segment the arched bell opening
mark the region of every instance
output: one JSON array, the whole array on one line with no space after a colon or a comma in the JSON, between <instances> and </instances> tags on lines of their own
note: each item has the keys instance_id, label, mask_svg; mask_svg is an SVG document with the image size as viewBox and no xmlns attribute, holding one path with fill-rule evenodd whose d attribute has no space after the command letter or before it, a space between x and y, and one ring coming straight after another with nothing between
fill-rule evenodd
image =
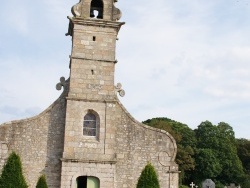
<instances>
[{"instance_id":1,"label":"arched bell opening","mask_svg":"<svg viewBox=\"0 0 250 188\"><path fill-rule=\"evenodd\" d=\"M103 19L103 1L101 0L92 0L91 3L90 13L90 17L93 18Z\"/></svg>"}]
</instances>

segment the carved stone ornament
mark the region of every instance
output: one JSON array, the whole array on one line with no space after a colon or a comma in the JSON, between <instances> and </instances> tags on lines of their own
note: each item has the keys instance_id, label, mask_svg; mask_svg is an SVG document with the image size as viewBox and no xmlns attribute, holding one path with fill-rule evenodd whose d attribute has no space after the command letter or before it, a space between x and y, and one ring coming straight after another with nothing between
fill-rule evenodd
<instances>
[{"instance_id":1,"label":"carved stone ornament","mask_svg":"<svg viewBox=\"0 0 250 188\"><path fill-rule=\"evenodd\" d=\"M62 86L65 88L66 84L65 78L63 76L62 78L61 76L60 81L56 86L56 89L59 90L61 90Z\"/></svg>"},{"instance_id":2,"label":"carved stone ornament","mask_svg":"<svg viewBox=\"0 0 250 188\"><path fill-rule=\"evenodd\" d=\"M168 166L168 162L171 161L171 155L169 155L169 153L167 151L163 151L159 153L158 156L159 163L163 166Z\"/></svg>"},{"instance_id":3,"label":"carved stone ornament","mask_svg":"<svg viewBox=\"0 0 250 188\"><path fill-rule=\"evenodd\" d=\"M78 3L71 8L71 11L75 18L76 17L80 17L81 15L81 10L82 4L81 0L78 2L80 3Z\"/></svg>"},{"instance_id":4,"label":"carved stone ornament","mask_svg":"<svg viewBox=\"0 0 250 188\"><path fill-rule=\"evenodd\" d=\"M118 83L116 87L115 85L116 90L122 98L123 97L125 96L125 92L122 88L121 90L122 87L122 84L120 83Z\"/></svg>"},{"instance_id":5,"label":"carved stone ornament","mask_svg":"<svg viewBox=\"0 0 250 188\"><path fill-rule=\"evenodd\" d=\"M122 16L122 12L120 11L121 10L115 7L115 2L117 2L116 0L113 5L113 21L117 21L120 20L121 16Z\"/></svg>"}]
</instances>

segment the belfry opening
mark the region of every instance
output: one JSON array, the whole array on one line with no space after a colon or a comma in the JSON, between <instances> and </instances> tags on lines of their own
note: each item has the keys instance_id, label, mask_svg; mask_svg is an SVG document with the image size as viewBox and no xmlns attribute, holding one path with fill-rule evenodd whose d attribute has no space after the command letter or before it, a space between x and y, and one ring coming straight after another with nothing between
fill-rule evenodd
<instances>
[{"instance_id":1,"label":"belfry opening","mask_svg":"<svg viewBox=\"0 0 250 188\"><path fill-rule=\"evenodd\" d=\"M90 17L93 18L95 17L99 19L103 19L103 1L101 0L93 0L91 1L90 12ZM97 14L96 16L94 12L95 12L96 10Z\"/></svg>"}]
</instances>

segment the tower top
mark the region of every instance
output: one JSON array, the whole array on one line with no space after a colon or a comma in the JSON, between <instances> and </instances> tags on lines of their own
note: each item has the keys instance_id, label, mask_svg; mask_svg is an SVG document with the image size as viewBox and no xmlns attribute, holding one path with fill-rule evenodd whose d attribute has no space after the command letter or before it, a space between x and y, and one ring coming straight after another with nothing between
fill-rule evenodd
<instances>
[{"instance_id":1,"label":"tower top","mask_svg":"<svg viewBox=\"0 0 250 188\"><path fill-rule=\"evenodd\" d=\"M74 17L84 19L89 19L94 18L107 20L112 21L118 21L121 17L121 11L117 8L115 7L115 3L119 0L80 0L77 4L73 6L71 10Z\"/></svg>"},{"instance_id":2,"label":"tower top","mask_svg":"<svg viewBox=\"0 0 250 188\"><path fill-rule=\"evenodd\" d=\"M117 37L119 31L124 22L118 22L121 16L121 11L114 6L116 0L80 0L80 2L73 6L72 9L73 17L69 17L69 26L67 35L72 36L72 49L70 59L70 79L68 99L71 100L106 101L112 101L116 100L116 92L120 92L118 94L125 95L119 84L115 87L114 80L114 75L116 59L115 52Z\"/></svg>"}]
</instances>

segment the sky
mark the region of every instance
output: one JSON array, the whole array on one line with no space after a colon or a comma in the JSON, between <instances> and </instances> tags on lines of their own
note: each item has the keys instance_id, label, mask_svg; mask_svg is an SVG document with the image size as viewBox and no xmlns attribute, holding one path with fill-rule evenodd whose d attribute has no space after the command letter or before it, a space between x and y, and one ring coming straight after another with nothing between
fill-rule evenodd
<instances>
[{"instance_id":1,"label":"sky","mask_svg":"<svg viewBox=\"0 0 250 188\"><path fill-rule=\"evenodd\" d=\"M155 117L166 117L186 124L194 130L202 122L207 120L216 125L220 122L225 122L234 128L236 137L250 139L250 13L250 0L156 0L152 1L138 0L119 0L116 6L124 13L120 21L127 23L121 28L118 36L116 57L118 61L116 65L115 82L121 82L126 93L125 97L119 98L128 111L140 122ZM0 124L8 121L26 118L36 115L44 110L58 98L62 91L57 91L55 87L61 76L68 78L69 74L69 56L71 52L71 38L64 36L68 28L68 21L67 16L71 16L70 8L80 0L41 0L37 1L27 0L9 0L1 2L0 11L0 77L1 81L0 94Z\"/></svg>"}]
</instances>

